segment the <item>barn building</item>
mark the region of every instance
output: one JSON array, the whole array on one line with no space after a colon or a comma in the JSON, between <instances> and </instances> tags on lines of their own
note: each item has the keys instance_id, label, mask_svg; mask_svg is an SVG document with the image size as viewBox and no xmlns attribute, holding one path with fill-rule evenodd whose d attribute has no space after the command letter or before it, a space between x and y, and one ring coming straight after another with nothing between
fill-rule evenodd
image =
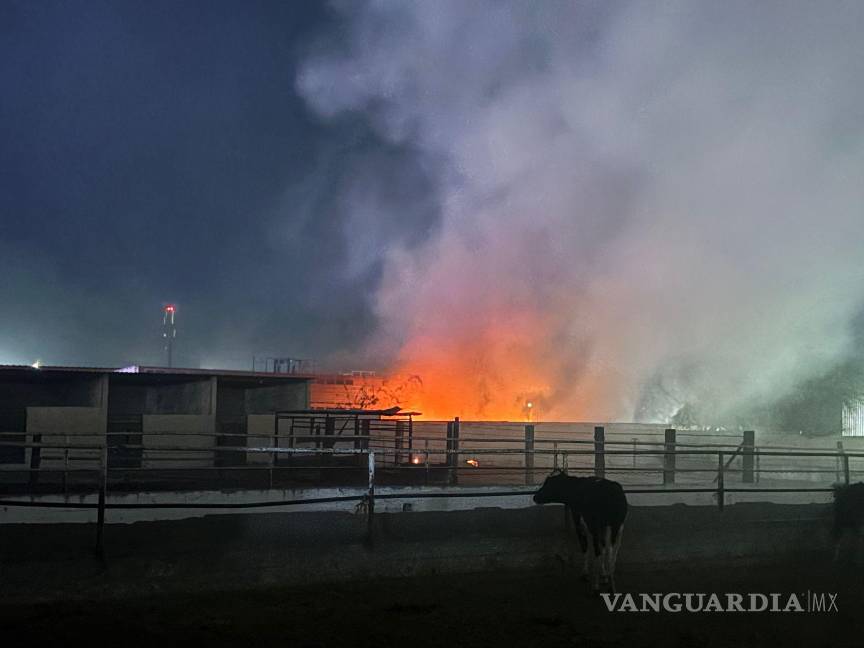
<instances>
[{"instance_id":1,"label":"barn building","mask_svg":"<svg viewBox=\"0 0 864 648\"><path fill-rule=\"evenodd\" d=\"M0 445L0 469L49 467L68 460L63 450L24 447L28 444L75 443L82 445L98 445L106 430L118 447L124 442L135 448L117 448L109 458L110 464L131 467L145 466L158 457L147 449L148 440L157 439L160 445L175 444L179 447L205 449L217 445L246 445L246 438L259 432L272 430L278 410L308 409L311 377L238 371L147 367L107 368L4 366L0 368L0 431L4 445ZM230 453L196 452L188 456L178 453L173 458L182 466L203 462L238 463L243 457L232 457Z\"/></svg>"},{"instance_id":2,"label":"barn building","mask_svg":"<svg viewBox=\"0 0 864 648\"><path fill-rule=\"evenodd\" d=\"M333 389L356 387L337 378L290 373L148 367L111 368L2 366L0 370L0 487L51 492L54 487L66 487L78 480L90 484L105 459L113 481L124 480L131 486L146 479L159 481L164 488L188 482L218 481L221 485L240 485L244 477L261 476L261 468L296 467L331 460L327 457L282 455L261 448L391 448L393 452L381 457L381 465L408 463L412 447L412 412L401 411L399 407L373 407L388 395L383 390L357 407L349 390L345 399L329 399ZM324 401L313 403L314 385L324 386ZM356 463L357 456L334 458L334 462ZM355 386L369 385L358 380Z\"/></svg>"}]
</instances>

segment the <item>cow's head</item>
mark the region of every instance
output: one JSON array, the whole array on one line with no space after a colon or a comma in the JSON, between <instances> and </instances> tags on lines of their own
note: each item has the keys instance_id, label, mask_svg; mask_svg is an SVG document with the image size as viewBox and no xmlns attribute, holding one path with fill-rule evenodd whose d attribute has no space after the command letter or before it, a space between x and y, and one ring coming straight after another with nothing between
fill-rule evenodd
<instances>
[{"instance_id":1,"label":"cow's head","mask_svg":"<svg viewBox=\"0 0 864 648\"><path fill-rule=\"evenodd\" d=\"M555 502L564 502L568 492L568 483L572 480L563 472L559 471L555 471L547 477L540 489L534 494L533 499L535 503L540 504Z\"/></svg>"}]
</instances>

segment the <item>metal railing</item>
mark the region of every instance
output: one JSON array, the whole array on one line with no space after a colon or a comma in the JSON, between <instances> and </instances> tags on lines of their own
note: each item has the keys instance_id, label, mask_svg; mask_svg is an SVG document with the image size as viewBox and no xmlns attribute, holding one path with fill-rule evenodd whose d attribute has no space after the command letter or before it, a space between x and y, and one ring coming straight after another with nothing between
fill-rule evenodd
<instances>
[{"instance_id":1,"label":"metal railing","mask_svg":"<svg viewBox=\"0 0 864 648\"><path fill-rule=\"evenodd\" d=\"M0 465L0 493L11 490L16 482L7 475L18 474L18 489L26 492L51 490L52 485L64 493L93 487L93 476L101 476L101 465L105 463L106 480L122 481L128 488L151 486L160 475L193 487L207 472L226 480L227 475L265 475L268 488L290 480L291 473L302 473L304 468L324 473L350 472L351 464L335 461L299 462L294 459L305 454L320 457L357 454L346 450L377 451L380 467L393 483L426 484L442 482L453 486L464 479L471 483L511 484L515 479L532 486L536 476L556 469L628 476L662 475L662 483L668 487L689 476L710 472L715 483L721 475L740 474L743 483L758 483L763 477L784 473L812 476L833 475L835 481L850 480L850 458L858 456L839 447L802 449L790 446L756 447L753 433L745 432L741 443L679 442L673 429L666 430L664 440L618 440L606 438L604 427L596 426L593 439L560 437L547 439L535 434L534 425L489 427L493 434L459 437L459 420L447 424L446 435L417 434L408 441L378 434L321 439L321 434L297 435L291 439L292 449L280 445L280 438L252 434L246 435L180 431L173 433L138 432L134 437L125 431L82 437L91 443L75 442L75 435L53 434L32 435L30 441L20 432L0 433L0 451L13 449L4 456L23 456L23 463ZM775 458L832 458L833 465L777 465ZM724 462L721 471L710 455ZM513 434L524 427L524 439ZM49 478L61 474L60 484ZM322 452L329 448L341 450L336 453ZM736 459L741 467L731 466ZM234 463L223 460L229 455Z\"/></svg>"},{"instance_id":2,"label":"metal railing","mask_svg":"<svg viewBox=\"0 0 864 648\"><path fill-rule=\"evenodd\" d=\"M10 434L0 433L0 446L40 451L40 460L50 465L12 467L1 474L23 473L25 486L38 486L40 475L61 474L64 494L72 476L85 476L85 493L96 494L96 502L34 498L26 499L2 497L0 507L24 507L96 509L96 551L103 553L106 511L126 509L262 509L324 503L357 502L359 510L365 513L367 542L373 542L375 500L474 497L530 496L536 488L535 476L555 470L604 476L614 474L663 476L656 487L624 483L627 494L713 493L722 511L728 493L805 493L832 492L833 486L753 486L762 474L792 473L829 474L847 485L862 470L853 470L849 462L864 460L864 453L824 448L756 447L748 434L740 444L681 444L668 430L663 441L607 440L600 426L592 439L563 438L551 439L537 438L532 426L526 426L524 440L504 436L458 437L458 426L449 426L446 438L418 435L412 440L420 446L409 449L392 446L393 440L369 435L362 440L368 447L359 448L321 447L236 446L218 445L217 436L237 438L237 434L178 433L175 438L210 438L213 444L144 443L143 437L170 439L170 434L143 433L141 444L112 443L112 437L128 436L126 432L106 433L99 443L72 443L65 435L43 434L40 441L9 441ZM340 471L360 478L356 494L238 502L108 502L111 486L132 475L141 491L148 485L144 477L169 471L214 473L221 476L234 470L266 476L267 488L274 488L274 472L299 473L311 471L317 473L316 487L328 484L327 475ZM800 467L762 468L760 460L829 459L836 465L826 468ZM142 466L111 466L110 451L115 448L142 449ZM443 490L414 489L405 492L375 493L389 475L389 482L428 485L432 483L451 487ZM215 460L219 453L239 453L266 461L239 466L219 466ZM713 479L706 485L678 481L680 476L707 474ZM318 462L281 465L279 459L305 459ZM498 490L478 490L471 485L512 486ZM394 476L419 475L426 479L393 480ZM165 469L162 462L193 463ZM488 444L518 444L523 447L488 447ZM636 465L639 459L655 460L652 465ZM729 479L740 476L742 486L736 486ZM430 448L430 442L443 443L443 448ZM740 460L741 468L730 466L735 459ZM696 462L689 467L682 464L684 459ZM348 437L343 442L356 443L356 437ZM486 447L465 447L472 442ZM473 463L461 462L467 455ZM515 477L521 483L513 489ZM631 463L622 466L621 458ZM432 456L444 459L433 462Z\"/></svg>"}]
</instances>

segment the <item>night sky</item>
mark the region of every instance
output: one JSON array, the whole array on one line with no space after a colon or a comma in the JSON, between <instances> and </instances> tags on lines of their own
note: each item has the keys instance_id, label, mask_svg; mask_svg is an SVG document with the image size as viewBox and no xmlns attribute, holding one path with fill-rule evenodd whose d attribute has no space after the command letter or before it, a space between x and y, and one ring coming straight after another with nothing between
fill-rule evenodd
<instances>
[{"instance_id":1,"label":"night sky","mask_svg":"<svg viewBox=\"0 0 864 648\"><path fill-rule=\"evenodd\" d=\"M249 368L254 354L310 358L327 370L373 369L423 377L423 410L445 417L520 418L529 400L537 415L558 419L671 421L682 412L697 412L699 420L752 421L745 413L793 402L809 412L808 398L828 390L836 414L840 399L864 393L864 265L860 249L864 234L864 4L857 2L549 0L131 2L4 0L0 13L0 363L91 365L163 364L160 308L175 302L178 315L177 365Z\"/></svg>"},{"instance_id":2,"label":"night sky","mask_svg":"<svg viewBox=\"0 0 864 648\"><path fill-rule=\"evenodd\" d=\"M359 350L375 323L369 300L382 272L373 250L367 263L350 268L342 227L347 215L344 189L360 181L382 206L380 241L422 238L435 219L434 206L419 208L432 180L405 150L374 135L366 120L349 116L327 121L311 114L295 90L296 60L317 43L338 38L340 26L324 5L311 2L101 2L5 2L0 3L0 235L0 363L103 364L161 364L164 359L159 340L162 304L173 301L178 307L177 365L249 367L254 353L326 360ZM387 222L387 213L405 214L394 206L409 198L422 223Z\"/></svg>"}]
</instances>

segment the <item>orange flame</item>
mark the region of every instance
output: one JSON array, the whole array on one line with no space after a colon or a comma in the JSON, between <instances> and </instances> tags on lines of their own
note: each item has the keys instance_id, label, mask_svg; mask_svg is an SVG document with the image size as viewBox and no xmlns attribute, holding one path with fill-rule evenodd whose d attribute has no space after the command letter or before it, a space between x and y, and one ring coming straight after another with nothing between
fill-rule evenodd
<instances>
[{"instance_id":1,"label":"orange flame","mask_svg":"<svg viewBox=\"0 0 864 648\"><path fill-rule=\"evenodd\" d=\"M542 340L537 339L544 330L534 317L516 317L511 314L482 330L464 331L458 339L448 338L442 342L437 335L418 335L408 340L402 350L398 369L399 373L420 375L423 387L411 395L410 408L422 412L422 418L429 420L447 420L457 416L466 420L538 421L545 414L544 405L552 391L552 380L543 371L545 361Z\"/></svg>"}]
</instances>

